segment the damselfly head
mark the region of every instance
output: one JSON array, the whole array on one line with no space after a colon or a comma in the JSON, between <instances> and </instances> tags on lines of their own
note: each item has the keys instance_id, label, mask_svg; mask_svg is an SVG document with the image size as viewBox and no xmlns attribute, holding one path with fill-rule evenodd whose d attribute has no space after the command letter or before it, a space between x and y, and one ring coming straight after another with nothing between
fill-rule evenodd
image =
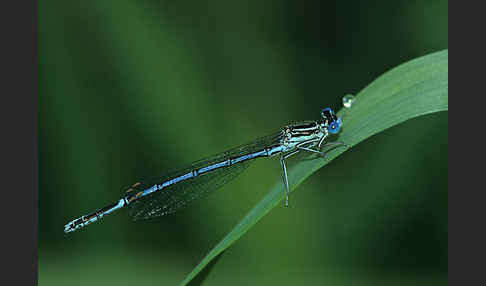
<instances>
[{"instance_id":1,"label":"damselfly head","mask_svg":"<svg viewBox=\"0 0 486 286\"><path fill-rule=\"evenodd\" d=\"M338 133L340 130L342 126L342 120L340 116L339 119L331 108L325 108L321 111L321 115L326 123L327 123L329 133L334 134Z\"/></svg>"},{"instance_id":2,"label":"damselfly head","mask_svg":"<svg viewBox=\"0 0 486 286\"><path fill-rule=\"evenodd\" d=\"M329 133L334 134L338 133L340 130L342 126L342 121L341 117L338 117L337 120L334 121L329 124L329 130L328 128Z\"/></svg>"}]
</instances>

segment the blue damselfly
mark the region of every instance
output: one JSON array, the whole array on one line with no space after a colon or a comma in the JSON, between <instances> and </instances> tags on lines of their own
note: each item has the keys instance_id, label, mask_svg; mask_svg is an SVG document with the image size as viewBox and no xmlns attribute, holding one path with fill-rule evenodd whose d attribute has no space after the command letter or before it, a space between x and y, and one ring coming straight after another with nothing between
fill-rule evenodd
<instances>
[{"instance_id":1,"label":"blue damselfly","mask_svg":"<svg viewBox=\"0 0 486 286\"><path fill-rule=\"evenodd\" d=\"M65 225L65 232L72 232L100 219L104 216L127 206L130 214L134 220L156 217L175 212L183 207L189 202L220 187L234 178L246 168L253 159L264 157L272 157L279 156L283 172L284 189L286 196L285 206L288 206L288 198L290 191L285 160L291 156L303 151L325 155L320 149L325 146L337 146L345 144L340 142L323 144L329 135L338 133L342 126L342 119L338 118L332 109L326 108L321 111L322 118L316 121L309 121L293 124L285 127L278 132L206 159L195 162L185 167L145 181L135 183L129 188L121 199L110 205L74 220Z\"/></svg>"}]
</instances>

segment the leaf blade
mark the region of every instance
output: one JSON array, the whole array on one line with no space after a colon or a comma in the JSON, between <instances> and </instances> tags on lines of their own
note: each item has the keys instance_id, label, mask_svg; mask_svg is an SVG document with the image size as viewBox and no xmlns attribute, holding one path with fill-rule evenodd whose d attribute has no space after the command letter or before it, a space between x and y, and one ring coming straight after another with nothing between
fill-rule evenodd
<instances>
[{"instance_id":1,"label":"leaf blade","mask_svg":"<svg viewBox=\"0 0 486 286\"><path fill-rule=\"evenodd\" d=\"M448 49L419 58L410 61L392 69L379 77L362 90L356 97L356 101L351 109L338 111L338 115L343 116L344 127L340 134L339 139L347 144L347 148L339 148L330 153L326 159L305 160L298 163L290 170L289 179L292 191L313 173L324 166L351 147L380 132L412 118L435 112L448 111ZM180 284L185 285L189 282L213 259L235 242L281 201L284 195L280 181L271 190L204 258Z\"/></svg>"}]
</instances>

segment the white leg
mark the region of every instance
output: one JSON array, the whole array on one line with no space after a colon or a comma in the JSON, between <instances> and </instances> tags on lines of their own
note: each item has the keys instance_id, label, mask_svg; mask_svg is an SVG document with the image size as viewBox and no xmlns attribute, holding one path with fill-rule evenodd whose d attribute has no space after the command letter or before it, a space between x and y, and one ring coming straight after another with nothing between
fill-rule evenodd
<instances>
[{"instance_id":1,"label":"white leg","mask_svg":"<svg viewBox=\"0 0 486 286\"><path fill-rule=\"evenodd\" d=\"M324 153L322 151L318 151L310 148L304 147L296 147L296 148L307 151L312 153L316 153L322 156L324 156Z\"/></svg>"},{"instance_id":2,"label":"white leg","mask_svg":"<svg viewBox=\"0 0 486 286\"><path fill-rule=\"evenodd\" d=\"M289 188L288 178L287 174L287 170L285 162L284 156L281 156L280 160L283 170L283 176L285 191L286 199L285 203L285 207L288 207L290 189Z\"/></svg>"},{"instance_id":3,"label":"white leg","mask_svg":"<svg viewBox=\"0 0 486 286\"><path fill-rule=\"evenodd\" d=\"M321 148L321 146L324 141L327 137L328 136L328 132L326 128L325 133L324 137L323 135L322 137L319 141L318 146L319 151Z\"/></svg>"},{"instance_id":4,"label":"white leg","mask_svg":"<svg viewBox=\"0 0 486 286\"><path fill-rule=\"evenodd\" d=\"M326 158L327 153L335 148L340 146L344 146L347 147L347 145L345 143L341 142L333 142L327 143L322 146L318 145L321 143L321 141L319 141L319 144L317 144L317 150L315 149L310 148L302 146L303 145L307 145L308 143L312 143L314 141L309 142L306 142L295 147L298 149L313 153L317 153L318 154L324 158ZM320 151L320 150L325 147L333 147L327 150L325 151L327 152Z\"/></svg>"},{"instance_id":5,"label":"white leg","mask_svg":"<svg viewBox=\"0 0 486 286\"><path fill-rule=\"evenodd\" d=\"M327 143L319 148L322 149L324 147L332 146L332 147L329 151L335 148L335 147L344 146L342 147L347 147L347 145L343 142L337 141L339 142L331 142Z\"/></svg>"},{"instance_id":6,"label":"white leg","mask_svg":"<svg viewBox=\"0 0 486 286\"><path fill-rule=\"evenodd\" d=\"M290 189L288 179L287 169L286 165L285 160L286 159L295 154L299 152L300 152L300 150L296 150L294 151L289 153L281 156L280 159L281 164L283 169L283 176L285 191L286 199L285 203L285 207L288 207L289 203L289 199Z\"/></svg>"}]
</instances>

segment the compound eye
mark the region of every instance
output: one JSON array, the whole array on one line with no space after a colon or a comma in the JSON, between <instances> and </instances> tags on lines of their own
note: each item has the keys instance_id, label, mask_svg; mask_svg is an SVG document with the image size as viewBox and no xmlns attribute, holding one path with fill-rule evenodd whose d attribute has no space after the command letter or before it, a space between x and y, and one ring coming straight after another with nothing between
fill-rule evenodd
<instances>
[{"instance_id":1,"label":"compound eye","mask_svg":"<svg viewBox=\"0 0 486 286\"><path fill-rule=\"evenodd\" d=\"M331 122L329 126L329 133L334 134L338 133L340 131L342 124L342 119L340 117L335 121Z\"/></svg>"}]
</instances>

